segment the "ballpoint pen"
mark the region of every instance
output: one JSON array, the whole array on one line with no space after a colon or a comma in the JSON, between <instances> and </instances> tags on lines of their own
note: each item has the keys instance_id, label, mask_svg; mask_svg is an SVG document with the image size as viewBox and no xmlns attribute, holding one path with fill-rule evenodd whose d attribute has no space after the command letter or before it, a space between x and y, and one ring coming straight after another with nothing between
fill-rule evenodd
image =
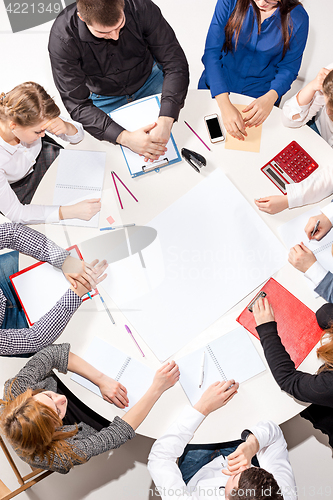
<instances>
[{"instance_id":1,"label":"ballpoint pen","mask_svg":"<svg viewBox=\"0 0 333 500\"><path fill-rule=\"evenodd\" d=\"M130 227L135 226L135 223L130 223L132 224L117 225L119 226L108 227L100 228L100 231L109 230L114 230L120 228Z\"/></svg>"},{"instance_id":2,"label":"ballpoint pen","mask_svg":"<svg viewBox=\"0 0 333 500\"><path fill-rule=\"evenodd\" d=\"M111 314L111 313L108 308L102 296L99 293L100 298L105 310L107 313L112 323L115 324L115 322L112 315Z\"/></svg>"},{"instance_id":3,"label":"ballpoint pen","mask_svg":"<svg viewBox=\"0 0 333 500\"><path fill-rule=\"evenodd\" d=\"M317 220L315 225L312 231L310 236L310 240L311 240L317 231L320 223L320 220Z\"/></svg>"},{"instance_id":4,"label":"ballpoint pen","mask_svg":"<svg viewBox=\"0 0 333 500\"><path fill-rule=\"evenodd\" d=\"M126 324L125 327L126 330L130 335L141 353L144 358L145 356L145 355L137 342L132 333L130 329Z\"/></svg>"},{"instance_id":5,"label":"ballpoint pen","mask_svg":"<svg viewBox=\"0 0 333 500\"><path fill-rule=\"evenodd\" d=\"M200 381L199 388L201 388L202 387L204 379L204 374L205 358L205 350L203 353L201 364L201 366Z\"/></svg>"}]
</instances>

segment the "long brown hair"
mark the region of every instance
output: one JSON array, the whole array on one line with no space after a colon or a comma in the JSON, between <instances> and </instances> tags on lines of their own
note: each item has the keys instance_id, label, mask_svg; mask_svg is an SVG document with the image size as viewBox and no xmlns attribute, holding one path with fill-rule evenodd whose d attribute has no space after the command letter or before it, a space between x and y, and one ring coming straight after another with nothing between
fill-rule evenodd
<instances>
[{"instance_id":1,"label":"long brown hair","mask_svg":"<svg viewBox=\"0 0 333 500\"><path fill-rule=\"evenodd\" d=\"M54 410L33 398L34 395L42 391L29 389L16 397L12 397L11 389L15 379L6 393L10 398L6 400L0 400L2 406L0 416L0 425L2 433L8 440L18 454L18 455L31 461L37 458L42 461L46 458L49 466L51 467L56 457L64 467L73 467L73 461L81 463L86 461L84 457L78 455L67 440L78 432L77 428L68 432L64 430L62 421Z\"/></svg>"},{"instance_id":2,"label":"long brown hair","mask_svg":"<svg viewBox=\"0 0 333 500\"><path fill-rule=\"evenodd\" d=\"M320 367L317 373L328 370L333 370L333 325L328 328L328 329L324 330L320 340L320 346L317 350L317 357L323 361L324 365Z\"/></svg>"},{"instance_id":3,"label":"long brown hair","mask_svg":"<svg viewBox=\"0 0 333 500\"><path fill-rule=\"evenodd\" d=\"M333 109L333 70L331 70L327 75L324 80L322 86L322 90L324 94L327 98L327 101L326 106L332 109Z\"/></svg>"},{"instance_id":4,"label":"long brown hair","mask_svg":"<svg viewBox=\"0 0 333 500\"><path fill-rule=\"evenodd\" d=\"M253 0L238 0L234 9L225 27L225 41L222 49L227 52L233 52L232 38L235 33L235 50L237 46L241 29L247 12L251 3L257 16L258 32L260 35L261 27L260 11ZM283 40L283 53L282 57L284 57L289 48L289 44L293 28L290 13L296 6L301 3L297 0L278 0L277 8L280 8L281 22L281 28Z\"/></svg>"},{"instance_id":5,"label":"long brown hair","mask_svg":"<svg viewBox=\"0 0 333 500\"><path fill-rule=\"evenodd\" d=\"M0 93L0 120L6 121L10 120L20 126L25 127L33 126L47 119L52 119L60 116L60 110L54 101L41 85L34 82L26 82L17 86L7 93Z\"/></svg>"}]
</instances>

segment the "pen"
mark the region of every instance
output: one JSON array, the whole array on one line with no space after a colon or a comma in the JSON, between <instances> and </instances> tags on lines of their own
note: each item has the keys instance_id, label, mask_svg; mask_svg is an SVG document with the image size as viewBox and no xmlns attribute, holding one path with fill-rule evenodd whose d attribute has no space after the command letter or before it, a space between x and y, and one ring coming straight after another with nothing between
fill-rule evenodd
<instances>
[{"instance_id":1,"label":"pen","mask_svg":"<svg viewBox=\"0 0 333 500\"><path fill-rule=\"evenodd\" d=\"M189 124L184 120L184 122L187 126L195 135L205 146L210 152L211 150L207 145L199 136Z\"/></svg>"},{"instance_id":2,"label":"pen","mask_svg":"<svg viewBox=\"0 0 333 500\"><path fill-rule=\"evenodd\" d=\"M87 292L88 297L92 300L92 298L90 294L90 292Z\"/></svg>"},{"instance_id":3,"label":"pen","mask_svg":"<svg viewBox=\"0 0 333 500\"><path fill-rule=\"evenodd\" d=\"M109 230L115 230L115 229L128 227L135 226L135 223L130 223L132 224L117 225L119 226L108 227L100 228L100 231Z\"/></svg>"},{"instance_id":4,"label":"pen","mask_svg":"<svg viewBox=\"0 0 333 500\"><path fill-rule=\"evenodd\" d=\"M203 353L201 364L201 366L200 381L199 388L201 388L202 387L204 379L204 373L205 357L205 350Z\"/></svg>"},{"instance_id":5,"label":"pen","mask_svg":"<svg viewBox=\"0 0 333 500\"><path fill-rule=\"evenodd\" d=\"M311 240L317 231L320 223L320 220L317 220L317 221L312 232L311 231L310 240Z\"/></svg>"},{"instance_id":6,"label":"pen","mask_svg":"<svg viewBox=\"0 0 333 500\"><path fill-rule=\"evenodd\" d=\"M130 329L126 324L125 327L125 328L132 338L136 345L140 351L143 357L145 357L145 355L137 342L134 337Z\"/></svg>"},{"instance_id":7,"label":"pen","mask_svg":"<svg viewBox=\"0 0 333 500\"><path fill-rule=\"evenodd\" d=\"M99 294L101 300L105 310L107 313L112 323L115 324L115 322L112 315L111 314L102 296Z\"/></svg>"}]
</instances>

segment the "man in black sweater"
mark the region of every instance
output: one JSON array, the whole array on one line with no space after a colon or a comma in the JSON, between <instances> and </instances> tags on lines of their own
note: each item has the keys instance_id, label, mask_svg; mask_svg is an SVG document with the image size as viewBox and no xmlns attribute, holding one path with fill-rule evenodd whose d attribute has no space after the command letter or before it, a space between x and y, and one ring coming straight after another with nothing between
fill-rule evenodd
<instances>
[{"instance_id":1,"label":"man in black sweater","mask_svg":"<svg viewBox=\"0 0 333 500\"><path fill-rule=\"evenodd\" d=\"M169 139L173 122L177 120L186 96L189 80L188 66L186 58L172 29L163 17L158 7L150 0L79 0L65 9L64 9L55 21L51 30L49 42L49 50L54 80L65 106L73 118L81 123L88 132L98 139L121 144L144 156L148 160L155 160L166 151L165 145ZM162 92L160 113L157 122L132 132L126 130L106 115L114 109L133 100L155 94Z\"/></svg>"}]
</instances>

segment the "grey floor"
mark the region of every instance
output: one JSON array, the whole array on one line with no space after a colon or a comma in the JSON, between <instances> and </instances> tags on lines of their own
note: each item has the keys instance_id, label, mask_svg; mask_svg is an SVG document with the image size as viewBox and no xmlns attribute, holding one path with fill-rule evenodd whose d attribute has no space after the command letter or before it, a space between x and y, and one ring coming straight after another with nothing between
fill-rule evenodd
<instances>
[{"instance_id":1,"label":"grey floor","mask_svg":"<svg viewBox=\"0 0 333 500\"><path fill-rule=\"evenodd\" d=\"M157 498L149 475L146 468L147 459L153 440L138 435L133 441L110 453L106 453L77 468L65 476L53 475L20 496L32 500L46 499L50 500L117 499L127 500L131 499L142 500ZM0 13L1 76L0 81L0 92L8 90L17 84L31 79L45 86L60 106L60 100L53 83L47 53L47 42L50 23L12 35L3 2L0 2ZM308 423L298 416L283 424L282 428L286 437L290 454L290 458L296 477L300 500L333 498L333 469L332 452L325 437ZM188 58L191 72L191 88L195 88L202 70L201 59L205 38L216 0L156 0L165 16L175 30ZM310 16L310 34L299 77L292 88L294 92L316 75L320 67L332 62L333 56L328 38L331 28L333 5L331 0L322 0L318 1L304 0L303 4ZM0 478L13 488L16 484L3 457L0 452ZM0 360L0 389L8 373L12 373L10 360Z\"/></svg>"}]
</instances>

